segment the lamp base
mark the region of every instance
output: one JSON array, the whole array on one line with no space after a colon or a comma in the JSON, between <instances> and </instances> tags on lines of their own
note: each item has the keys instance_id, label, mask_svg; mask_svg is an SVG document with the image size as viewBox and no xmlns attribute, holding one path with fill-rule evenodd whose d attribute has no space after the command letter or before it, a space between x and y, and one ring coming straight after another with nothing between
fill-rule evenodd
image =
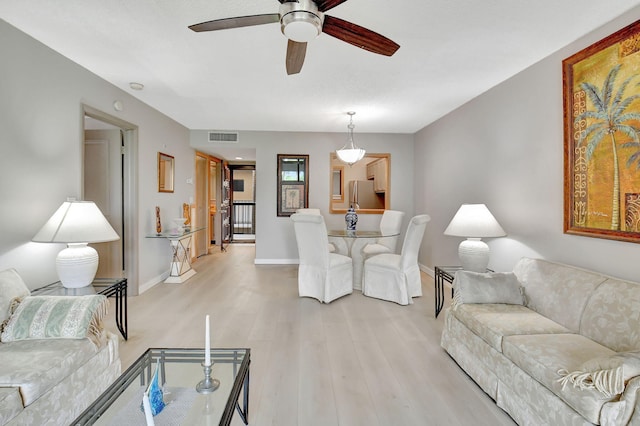
<instances>
[{"instance_id":1,"label":"lamp base","mask_svg":"<svg viewBox=\"0 0 640 426\"><path fill-rule=\"evenodd\" d=\"M480 238L468 238L460 243L458 251L460 261L463 270L478 272L486 272L489 261L490 250L487 244L480 240Z\"/></svg>"},{"instance_id":2,"label":"lamp base","mask_svg":"<svg viewBox=\"0 0 640 426\"><path fill-rule=\"evenodd\" d=\"M56 267L59 279L64 287L69 288L79 288L87 286L91 284L96 274L99 262L98 254L96 250L85 243L69 243L67 248L63 249L56 257Z\"/></svg>"}]
</instances>

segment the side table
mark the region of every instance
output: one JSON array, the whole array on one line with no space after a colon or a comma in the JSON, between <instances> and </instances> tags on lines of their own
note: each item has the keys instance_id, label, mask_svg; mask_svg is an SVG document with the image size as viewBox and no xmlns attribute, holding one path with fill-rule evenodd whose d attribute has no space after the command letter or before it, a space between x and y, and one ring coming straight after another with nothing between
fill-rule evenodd
<instances>
[{"instance_id":1,"label":"side table","mask_svg":"<svg viewBox=\"0 0 640 426\"><path fill-rule=\"evenodd\" d=\"M128 338L127 285L127 278L95 278L91 285L80 288L65 288L60 281L32 290L30 294L35 295L72 296L78 296L94 294L101 294L107 297L115 296L115 316L116 326L126 341Z\"/></svg>"},{"instance_id":2,"label":"side table","mask_svg":"<svg viewBox=\"0 0 640 426\"><path fill-rule=\"evenodd\" d=\"M459 267L453 266L435 266L434 271L435 299L435 318L437 318L443 307L444 303L444 282L446 281L452 284L454 279L455 273L463 268ZM453 286L452 288L452 298L453 296Z\"/></svg>"},{"instance_id":3,"label":"side table","mask_svg":"<svg viewBox=\"0 0 640 426\"><path fill-rule=\"evenodd\" d=\"M435 301L435 318L437 318L443 307L444 303L444 282L446 281L451 284L453 283L456 271L462 270L462 266L435 266L434 269ZM454 289L452 285L451 296L453 299L454 293ZM487 269L486 272L494 272L490 269Z\"/></svg>"},{"instance_id":4,"label":"side table","mask_svg":"<svg viewBox=\"0 0 640 426\"><path fill-rule=\"evenodd\" d=\"M176 233L163 233L147 235L146 238L163 238L169 241L172 251L172 258L170 266L170 276L163 282L168 283L183 283L196 273L191 264L191 252L190 248L193 235L199 231L207 229L202 227Z\"/></svg>"}]
</instances>

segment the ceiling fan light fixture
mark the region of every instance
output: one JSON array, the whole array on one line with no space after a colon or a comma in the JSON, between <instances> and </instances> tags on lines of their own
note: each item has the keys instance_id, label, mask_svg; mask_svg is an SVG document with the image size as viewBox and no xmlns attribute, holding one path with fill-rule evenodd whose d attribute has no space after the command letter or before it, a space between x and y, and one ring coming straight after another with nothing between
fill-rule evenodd
<instances>
[{"instance_id":1,"label":"ceiling fan light fixture","mask_svg":"<svg viewBox=\"0 0 640 426\"><path fill-rule=\"evenodd\" d=\"M336 155L342 162L346 163L350 166L361 160L364 156L366 152L365 150L356 146L353 139L353 131L354 127L353 120L353 116L356 113L351 111L347 113L350 117L350 121L348 126L349 132L348 136L348 140L344 147L336 151Z\"/></svg>"},{"instance_id":2,"label":"ceiling fan light fixture","mask_svg":"<svg viewBox=\"0 0 640 426\"><path fill-rule=\"evenodd\" d=\"M281 31L290 40L303 43L309 42L318 37L322 31L322 19L313 13L306 11L292 11L283 16L281 20Z\"/></svg>"}]
</instances>

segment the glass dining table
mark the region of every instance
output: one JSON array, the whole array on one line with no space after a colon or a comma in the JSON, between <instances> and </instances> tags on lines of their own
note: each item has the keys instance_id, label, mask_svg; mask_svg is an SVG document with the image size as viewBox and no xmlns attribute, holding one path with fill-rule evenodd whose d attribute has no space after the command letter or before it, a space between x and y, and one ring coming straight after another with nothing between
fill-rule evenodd
<instances>
[{"instance_id":1,"label":"glass dining table","mask_svg":"<svg viewBox=\"0 0 640 426\"><path fill-rule=\"evenodd\" d=\"M381 238L394 237L398 237L399 232L383 234L380 230L355 230L355 231L343 229L337 230L327 230L329 240L336 248L336 253L346 255L352 258L353 272L353 288L362 291L362 284L364 264L366 258L363 252L364 247L368 244L375 243Z\"/></svg>"}]
</instances>

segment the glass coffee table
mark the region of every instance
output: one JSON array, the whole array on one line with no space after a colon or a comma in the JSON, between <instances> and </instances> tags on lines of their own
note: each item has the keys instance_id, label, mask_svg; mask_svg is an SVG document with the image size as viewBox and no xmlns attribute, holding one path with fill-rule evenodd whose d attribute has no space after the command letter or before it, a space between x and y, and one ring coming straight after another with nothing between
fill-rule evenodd
<instances>
[{"instance_id":1,"label":"glass coffee table","mask_svg":"<svg viewBox=\"0 0 640 426\"><path fill-rule=\"evenodd\" d=\"M204 379L203 367L204 349L162 349L150 348L133 364L89 407L71 424L76 425L145 425L145 415L141 409L142 397L159 363L159 380L165 391L164 399L167 404L163 410L153 418L156 426L169 425L229 425L235 411L239 413L244 423L248 421L250 349L211 349L211 359L213 363L211 376L220 382L219 388L210 393L205 394L196 392L196 385ZM238 400L242 392L242 407Z\"/></svg>"}]
</instances>

